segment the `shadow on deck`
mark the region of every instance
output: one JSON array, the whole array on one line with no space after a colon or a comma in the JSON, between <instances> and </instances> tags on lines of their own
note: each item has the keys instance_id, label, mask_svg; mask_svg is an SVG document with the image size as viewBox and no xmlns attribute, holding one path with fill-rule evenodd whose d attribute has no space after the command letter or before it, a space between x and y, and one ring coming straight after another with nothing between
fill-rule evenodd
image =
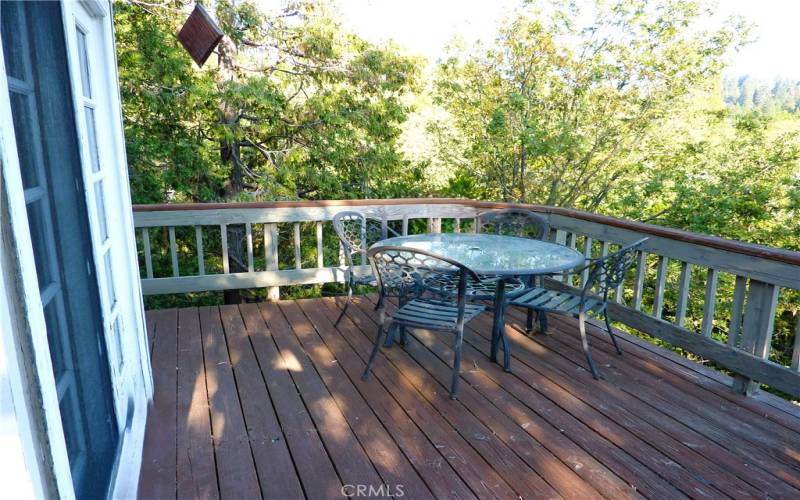
<instances>
[{"instance_id":1,"label":"shadow on deck","mask_svg":"<svg viewBox=\"0 0 800 500\"><path fill-rule=\"evenodd\" d=\"M603 331L590 326L593 353L604 380L594 381L585 368L574 321L552 317L552 335L523 336L518 328L524 316L513 310L509 319L514 374L508 374L487 359L490 318L487 314L470 323L465 336L460 402L448 399L452 340L413 330L409 346L382 350L369 382L359 380L376 328L370 297L359 297L337 329L332 324L341 309L337 298L311 299L263 304L149 311L155 394L149 416L139 491L141 498L331 498L360 492L377 496L485 498L552 497L800 497L800 409L769 395L751 399L731 393L727 377L639 339L622 335L623 356L616 355Z\"/></svg>"}]
</instances>

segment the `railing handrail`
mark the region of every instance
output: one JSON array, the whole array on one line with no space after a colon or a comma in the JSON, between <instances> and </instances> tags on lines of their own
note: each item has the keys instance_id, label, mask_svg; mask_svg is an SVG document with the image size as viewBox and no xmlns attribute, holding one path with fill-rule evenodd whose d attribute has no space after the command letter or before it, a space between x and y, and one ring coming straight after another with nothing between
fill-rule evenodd
<instances>
[{"instance_id":1,"label":"railing handrail","mask_svg":"<svg viewBox=\"0 0 800 500\"><path fill-rule=\"evenodd\" d=\"M397 198L393 199L316 200L256 202L211 203L139 204L133 205L133 213L154 212L247 209L331 207L353 207L379 205L389 206L423 204L434 205L450 205L455 204L484 209L503 208L523 208L542 213L555 214L642 233L760 258L800 266L800 251L789 250L683 230L568 208L544 205L517 203L483 201L455 198Z\"/></svg>"}]
</instances>

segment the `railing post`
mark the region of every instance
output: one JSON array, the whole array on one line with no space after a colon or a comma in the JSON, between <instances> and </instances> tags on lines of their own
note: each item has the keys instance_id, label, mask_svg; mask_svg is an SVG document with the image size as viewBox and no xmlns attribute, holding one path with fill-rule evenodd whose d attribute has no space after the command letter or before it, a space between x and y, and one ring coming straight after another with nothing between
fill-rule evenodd
<instances>
[{"instance_id":1,"label":"railing post","mask_svg":"<svg viewBox=\"0 0 800 500\"><path fill-rule=\"evenodd\" d=\"M271 271L278 271L278 234L277 225L274 223L268 223L264 225L264 246L265 250L266 270ZM267 287L267 300L274 301L279 299L279 286Z\"/></svg>"},{"instance_id":2,"label":"railing post","mask_svg":"<svg viewBox=\"0 0 800 500\"><path fill-rule=\"evenodd\" d=\"M747 278L743 276L736 276L735 281L734 295L732 301L731 316L727 342L728 346L733 347L738 347L742 321L742 317L747 284Z\"/></svg>"},{"instance_id":3,"label":"railing post","mask_svg":"<svg viewBox=\"0 0 800 500\"><path fill-rule=\"evenodd\" d=\"M718 271L710 267L707 272L707 278L702 325L701 331L702 335L709 338L712 336L714 315L716 307L716 295L718 283Z\"/></svg>"},{"instance_id":4,"label":"railing post","mask_svg":"<svg viewBox=\"0 0 800 500\"><path fill-rule=\"evenodd\" d=\"M197 254L198 264L198 275L205 275L205 265L204 258L203 239L202 226L197 225L199 226L195 226L195 234Z\"/></svg>"},{"instance_id":5,"label":"railing post","mask_svg":"<svg viewBox=\"0 0 800 500\"><path fill-rule=\"evenodd\" d=\"M664 304L664 295L667 276L669 259L664 256L659 256L658 260L656 281L654 293L653 316L661 320Z\"/></svg>"},{"instance_id":6,"label":"railing post","mask_svg":"<svg viewBox=\"0 0 800 500\"><path fill-rule=\"evenodd\" d=\"M689 291L691 283L692 264L686 262L682 262L679 284L679 289L676 310L676 326L684 327L689 298Z\"/></svg>"},{"instance_id":7,"label":"railing post","mask_svg":"<svg viewBox=\"0 0 800 500\"><path fill-rule=\"evenodd\" d=\"M749 285L741 335L741 344L740 349L764 359L768 357L770 351L778 296L778 286L751 279ZM733 382L733 391L747 395L754 395L758 390L759 382L741 375L735 375Z\"/></svg>"},{"instance_id":8,"label":"railing post","mask_svg":"<svg viewBox=\"0 0 800 500\"><path fill-rule=\"evenodd\" d=\"M253 245L252 228L252 224L249 222L245 224L246 230L246 242L247 260L248 272L254 272L254 264Z\"/></svg>"},{"instance_id":9,"label":"railing post","mask_svg":"<svg viewBox=\"0 0 800 500\"><path fill-rule=\"evenodd\" d=\"M315 225L316 234L317 254L317 268L324 268L323 243L323 224L321 221L317 221Z\"/></svg>"},{"instance_id":10,"label":"railing post","mask_svg":"<svg viewBox=\"0 0 800 500\"><path fill-rule=\"evenodd\" d=\"M642 303L644 286L644 281L646 276L647 266L647 252L639 251L637 259L637 267L633 299L633 306L635 310L640 311Z\"/></svg>"},{"instance_id":11,"label":"railing post","mask_svg":"<svg viewBox=\"0 0 800 500\"><path fill-rule=\"evenodd\" d=\"M172 267L172 273L173 277L179 277L179 265L178 261L175 228L174 226L168 226L169 243L170 251Z\"/></svg>"},{"instance_id":12,"label":"railing post","mask_svg":"<svg viewBox=\"0 0 800 500\"><path fill-rule=\"evenodd\" d=\"M800 312L796 313L795 336L793 347L792 359L791 364L791 368L795 371L800 372Z\"/></svg>"},{"instance_id":13,"label":"railing post","mask_svg":"<svg viewBox=\"0 0 800 500\"><path fill-rule=\"evenodd\" d=\"M142 230L143 251L144 251L146 274L146 278L151 279L153 278L152 257L150 239L149 228L145 227Z\"/></svg>"}]
</instances>

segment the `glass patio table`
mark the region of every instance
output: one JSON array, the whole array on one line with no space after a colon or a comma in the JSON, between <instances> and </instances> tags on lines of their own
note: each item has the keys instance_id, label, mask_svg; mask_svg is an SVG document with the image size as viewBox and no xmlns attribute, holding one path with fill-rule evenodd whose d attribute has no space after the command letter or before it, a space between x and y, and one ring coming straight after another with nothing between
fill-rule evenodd
<instances>
[{"instance_id":1,"label":"glass patio table","mask_svg":"<svg viewBox=\"0 0 800 500\"><path fill-rule=\"evenodd\" d=\"M376 242L372 247L383 246L401 246L431 252L458 261L482 276L499 276L494 298L495 316L492 333L490 359L496 363L499 343L503 341L504 357L504 369L510 372L510 348L505 331L505 327L503 318L506 304L506 279L512 278L538 276L562 272L584 264L584 256L575 250L563 245L539 240L501 235L477 233L437 233L395 237Z\"/></svg>"}]
</instances>

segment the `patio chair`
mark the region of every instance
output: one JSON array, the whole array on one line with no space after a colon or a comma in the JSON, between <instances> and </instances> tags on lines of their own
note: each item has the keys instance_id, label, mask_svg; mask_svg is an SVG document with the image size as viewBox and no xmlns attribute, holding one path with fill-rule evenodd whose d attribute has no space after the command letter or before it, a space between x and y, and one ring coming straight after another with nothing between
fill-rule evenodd
<instances>
[{"instance_id":1,"label":"patio chair","mask_svg":"<svg viewBox=\"0 0 800 500\"><path fill-rule=\"evenodd\" d=\"M477 232L520 237L542 240L548 236L550 231L549 224L545 218L529 210L514 208L492 210L478 215L477 222ZM518 278L514 279L506 279L506 295L512 297L533 286L533 277L529 277L524 281ZM533 312L528 310L526 323L530 331L533 323ZM479 300L491 300L494 296L494 288L486 291L491 295L488 299L484 298ZM499 317L497 322L499 327Z\"/></svg>"},{"instance_id":2,"label":"patio chair","mask_svg":"<svg viewBox=\"0 0 800 500\"><path fill-rule=\"evenodd\" d=\"M576 274L588 269L588 276L579 294L567 291L558 291L541 287L534 287L511 301L511 305L519 306L542 313L554 313L570 315L578 318L582 348L594 379L599 379L598 372L590 353L585 324L587 315L603 315L608 333L618 354L622 354L610 324L608 309L608 292L623 282L627 271L634 261L638 250L648 238L644 238L630 244L607 256L595 259L586 265L569 272ZM546 317L540 316L542 334L547 332Z\"/></svg>"},{"instance_id":3,"label":"patio chair","mask_svg":"<svg viewBox=\"0 0 800 500\"><path fill-rule=\"evenodd\" d=\"M345 277L345 285L347 289L347 296L345 304L334 325L337 326L345 314L352 299L353 290L356 285L377 286L375 275L355 276L353 271L355 266L353 258L356 254L362 256L362 264L367 265L367 251L370 246L378 241L399 235L380 220L368 217L358 212L352 211L343 211L335 214L333 218L333 227L342 246L346 264Z\"/></svg>"},{"instance_id":4,"label":"patio chair","mask_svg":"<svg viewBox=\"0 0 800 500\"><path fill-rule=\"evenodd\" d=\"M389 339L393 331L400 329L400 343L406 345L406 328L417 328L455 334L453 372L451 386L451 399L458 399L458 391L464 324L476 317L486 309L484 305L467 303L466 291L468 280L479 282L480 278L470 269L455 261L432 253L406 247L386 246L373 248L367 252L383 296L412 297L390 316L388 324L383 301L378 302L379 324L374 346L361 379L367 380L373 363L381 345L384 332ZM430 283L424 283L426 276L432 273L439 275L451 275L458 284L455 299L449 293L431 288Z\"/></svg>"},{"instance_id":5,"label":"patio chair","mask_svg":"<svg viewBox=\"0 0 800 500\"><path fill-rule=\"evenodd\" d=\"M501 209L485 212L479 215L477 219L477 232L521 237L542 240L549 234L549 225L546 219L531 211L522 209L511 208L509 209Z\"/></svg>"}]
</instances>

